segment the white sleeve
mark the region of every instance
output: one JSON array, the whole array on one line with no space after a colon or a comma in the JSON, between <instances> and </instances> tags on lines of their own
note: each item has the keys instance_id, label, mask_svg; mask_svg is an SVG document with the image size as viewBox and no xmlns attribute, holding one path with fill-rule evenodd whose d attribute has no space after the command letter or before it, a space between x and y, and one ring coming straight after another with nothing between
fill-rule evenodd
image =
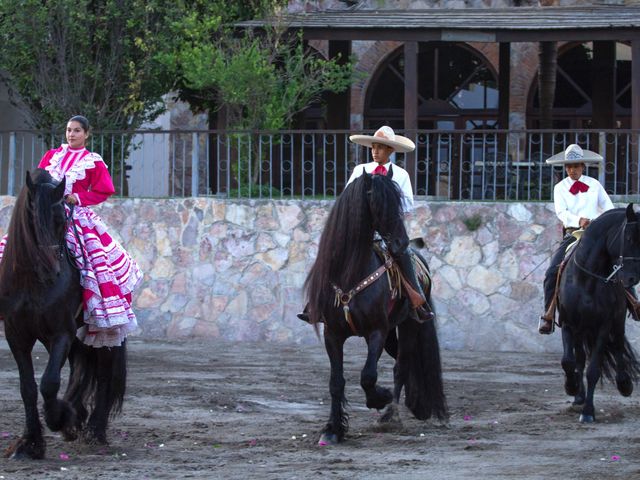
<instances>
[{"instance_id":1,"label":"white sleeve","mask_svg":"<svg viewBox=\"0 0 640 480\"><path fill-rule=\"evenodd\" d=\"M609 196L606 192L602 185L598 181L598 206L602 212L615 208Z\"/></svg>"},{"instance_id":2,"label":"white sleeve","mask_svg":"<svg viewBox=\"0 0 640 480\"><path fill-rule=\"evenodd\" d=\"M357 178L363 174L364 170L364 164L358 164L354 169L345 187L351 183Z\"/></svg>"},{"instance_id":3,"label":"white sleeve","mask_svg":"<svg viewBox=\"0 0 640 480\"><path fill-rule=\"evenodd\" d=\"M570 212L568 205L562 191L562 186L559 182L554 188L554 204L556 215L565 227L578 228L579 226L579 221L580 217Z\"/></svg>"}]
</instances>

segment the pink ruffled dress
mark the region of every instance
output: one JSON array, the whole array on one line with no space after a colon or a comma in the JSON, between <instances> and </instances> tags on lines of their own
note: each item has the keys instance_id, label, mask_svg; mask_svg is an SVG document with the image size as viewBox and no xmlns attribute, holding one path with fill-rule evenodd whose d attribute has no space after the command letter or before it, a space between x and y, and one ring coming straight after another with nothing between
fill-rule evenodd
<instances>
[{"instance_id":1,"label":"pink ruffled dress","mask_svg":"<svg viewBox=\"0 0 640 480\"><path fill-rule=\"evenodd\" d=\"M47 151L37 167L47 170L55 180L59 181L66 177L65 195L73 194L78 202L74 209L73 221L78 232L79 242L70 224L66 236L67 243L81 273L80 281L83 291L84 320L87 326L83 340L86 344L96 347L121 345L126 336L137 328L137 320L131 306L131 293L142 280L142 273L137 264L121 245L108 234L105 224L89 207L106 201L115 191L112 181L102 157L85 149L71 149L66 143L59 148ZM6 243L6 236L0 243L0 260Z\"/></svg>"}]
</instances>

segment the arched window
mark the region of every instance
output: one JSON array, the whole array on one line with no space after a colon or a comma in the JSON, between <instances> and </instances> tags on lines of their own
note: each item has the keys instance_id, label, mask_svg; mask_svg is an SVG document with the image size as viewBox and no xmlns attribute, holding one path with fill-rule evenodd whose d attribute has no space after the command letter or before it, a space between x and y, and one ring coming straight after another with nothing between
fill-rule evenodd
<instances>
[{"instance_id":1,"label":"arched window","mask_svg":"<svg viewBox=\"0 0 640 480\"><path fill-rule=\"evenodd\" d=\"M556 88L553 111L553 128L559 129L570 128L592 128L593 104L592 100L593 92L593 76L597 74L593 67L593 42L578 44L569 44L559 52L557 64ZM610 127L623 128L630 128L631 118L631 49L629 45L622 43L615 43L615 85L614 106L615 124ZM534 80L529 94L527 123L530 128L538 128L540 115L537 79Z\"/></svg>"},{"instance_id":2,"label":"arched window","mask_svg":"<svg viewBox=\"0 0 640 480\"><path fill-rule=\"evenodd\" d=\"M418 56L418 129L464 129L495 128L498 120L498 85L496 73L484 57L467 45L435 42L419 43ZM404 121L404 49L399 47L375 73L368 89L365 102L364 121L365 128L375 129L384 123L396 128L402 128Z\"/></svg>"}]
</instances>

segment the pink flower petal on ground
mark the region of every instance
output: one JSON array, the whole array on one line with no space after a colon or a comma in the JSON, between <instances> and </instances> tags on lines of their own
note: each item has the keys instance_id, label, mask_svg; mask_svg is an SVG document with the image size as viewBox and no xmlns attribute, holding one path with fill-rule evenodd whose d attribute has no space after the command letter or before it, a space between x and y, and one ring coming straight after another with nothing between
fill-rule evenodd
<instances>
[{"instance_id":1,"label":"pink flower petal on ground","mask_svg":"<svg viewBox=\"0 0 640 480\"><path fill-rule=\"evenodd\" d=\"M329 444L326 441L320 440L318 443L319 446L326 446Z\"/></svg>"},{"instance_id":2,"label":"pink flower petal on ground","mask_svg":"<svg viewBox=\"0 0 640 480\"><path fill-rule=\"evenodd\" d=\"M463 417L464 421L469 421L473 418L469 415L466 415Z\"/></svg>"},{"instance_id":3,"label":"pink flower petal on ground","mask_svg":"<svg viewBox=\"0 0 640 480\"><path fill-rule=\"evenodd\" d=\"M257 440L255 439L251 439L248 443L249 446L256 446L257 442Z\"/></svg>"},{"instance_id":4,"label":"pink flower petal on ground","mask_svg":"<svg viewBox=\"0 0 640 480\"><path fill-rule=\"evenodd\" d=\"M622 458L618 455L612 455L611 458L612 461L618 461Z\"/></svg>"},{"instance_id":5,"label":"pink flower petal on ground","mask_svg":"<svg viewBox=\"0 0 640 480\"><path fill-rule=\"evenodd\" d=\"M70 458L68 454L64 453L60 453L59 458L64 461L69 460Z\"/></svg>"},{"instance_id":6,"label":"pink flower petal on ground","mask_svg":"<svg viewBox=\"0 0 640 480\"><path fill-rule=\"evenodd\" d=\"M3 438L8 438L12 435L8 432L1 432L0 435Z\"/></svg>"}]
</instances>

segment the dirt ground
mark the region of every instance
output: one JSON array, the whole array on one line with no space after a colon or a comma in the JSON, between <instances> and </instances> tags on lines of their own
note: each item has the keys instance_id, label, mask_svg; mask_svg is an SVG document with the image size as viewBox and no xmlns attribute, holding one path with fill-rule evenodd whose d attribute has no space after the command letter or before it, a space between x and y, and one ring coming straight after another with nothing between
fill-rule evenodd
<instances>
[{"instance_id":1,"label":"dirt ground","mask_svg":"<svg viewBox=\"0 0 640 480\"><path fill-rule=\"evenodd\" d=\"M228 478L435 479L640 479L640 405L637 395L624 399L607 383L596 392L597 424L579 425L578 414L564 393L558 354L532 354L443 351L445 384L451 417L447 425L417 421L402 408L403 426L388 432L377 428L378 412L366 410L358 379L365 352L363 339L349 339L346 348L347 395L350 401L351 427L345 442L337 447L321 447L316 444L329 411L329 364L322 345L302 346L270 343L170 342L132 340L129 346L129 379L123 414L111 422L109 447L88 447L76 442L64 444L59 435L46 431L47 459L39 461L0 460L0 479L107 478L163 479L196 478ZM19 396L17 371L5 340L0 337L0 386L1 390L0 447L4 450L23 428L23 408ZM386 353L381 360L380 382L390 387L392 363ZM35 353L38 376L42 370L46 356L41 348Z\"/></svg>"}]
</instances>

